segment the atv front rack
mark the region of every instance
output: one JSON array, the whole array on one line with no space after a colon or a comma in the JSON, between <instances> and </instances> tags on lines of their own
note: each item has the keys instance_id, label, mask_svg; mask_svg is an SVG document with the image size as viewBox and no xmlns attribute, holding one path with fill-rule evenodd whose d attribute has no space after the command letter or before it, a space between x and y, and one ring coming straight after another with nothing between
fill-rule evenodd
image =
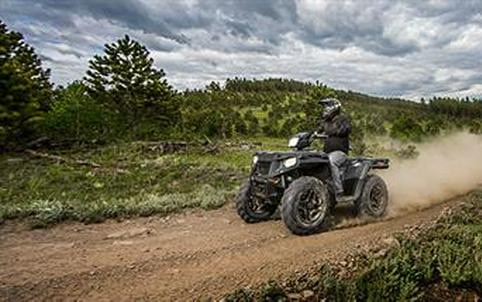
<instances>
[{"instance_id":1,"label":"atv front rack","mask_svg":"<svg viewBox=\"0 0 482 302\"><path fill-rule=\"evenodd\" d=\"M372 161L372 166L370 166L374 169L388 169L389 167L389 159L385 158L377 158L373 159L368 159Z\"/></svg>"}]
</instances>

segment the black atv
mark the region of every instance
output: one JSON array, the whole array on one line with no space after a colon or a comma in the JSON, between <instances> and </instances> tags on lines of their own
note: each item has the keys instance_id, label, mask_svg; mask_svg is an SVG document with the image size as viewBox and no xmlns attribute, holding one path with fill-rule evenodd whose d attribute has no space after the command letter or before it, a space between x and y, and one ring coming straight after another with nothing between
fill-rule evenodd
<instances>
[{"instance_id":1,"label":"black atv","mask_svg":"<svg viewBox=\"0 0 482 302\"><path fill-rule=\"evenodd\" d=\"M291 232L298 235L307 235L322 231L328 224L328 217L337 203L353 203L357 214L376 218L381 217L385 214L388 203L388 193L386 184L381 177L370 172L374 169L388 169L390 160L383 158L370 158L358 157L348 158L341 170L345 195L337 200L334 193L328 154L323 152L309 149L314 139L325 137L314 132L304 132L298 134L289 140L289 147L293 148L293 152L257 152L253 158L253 166L249 180L241 189L236 199L236 207L238 213L245 222L252 223L271 219L279 206L282 219Z\"/></svg>"}]
</instances>

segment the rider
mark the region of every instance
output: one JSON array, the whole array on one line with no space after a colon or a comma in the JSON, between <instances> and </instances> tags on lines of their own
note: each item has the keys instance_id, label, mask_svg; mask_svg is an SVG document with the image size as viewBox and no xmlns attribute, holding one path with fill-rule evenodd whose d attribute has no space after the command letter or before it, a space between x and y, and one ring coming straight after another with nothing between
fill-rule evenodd
<instances>
[{"instance_id":1,"label":"rider","mask_svg":"<svg viewBox=\"0 0 482 302\"><path fill-rule=\"evenodd\" d=\"M319 102L324 108L322 118L324 122L320 129L326 137L324 147L324 152L328 154L330 163L331 172L337 201L343 196L343 186L340 173L340 166L346 161L349 150L349 135L351 132L351 124L349 119L345 115L341 113L341 102L335 98L327 98L319 101Z\"/></svg>"}]
</instances>

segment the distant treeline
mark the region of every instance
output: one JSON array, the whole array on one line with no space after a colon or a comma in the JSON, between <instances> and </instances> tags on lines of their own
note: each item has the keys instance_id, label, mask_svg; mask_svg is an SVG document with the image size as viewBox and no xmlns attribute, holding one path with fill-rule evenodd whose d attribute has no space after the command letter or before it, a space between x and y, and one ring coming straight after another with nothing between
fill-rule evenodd
<instances>
[{"instance_id":1,"label":"distant treeline","mask_svg":"<svg viewBox=\"0 0 482 302\"><path fill-rule=\"evenodd\" d=\"M232 92L248 93L246 92L284 92L301 93L306 94L313 86L313 84L294 80L290 79L276 78L270 78L261 80L240 78L235 77L234 79L227 79L223 88L227 91Z\"/></svg>"},{"instance_id":2,"label":"distant treeline","mask_svg":"<svg viewBox=\"0 0 482 302\"><path fill-rule=\"evenodd\" d=\"M446 114L452 116L465 117L469 118L482 119L482 100L465 98L463 99L458 99L443 97L435 97L428 100L428 107L432 112ZM426 100L422 100L422 103L426 104Z\"/></svg>"}]
</instances>

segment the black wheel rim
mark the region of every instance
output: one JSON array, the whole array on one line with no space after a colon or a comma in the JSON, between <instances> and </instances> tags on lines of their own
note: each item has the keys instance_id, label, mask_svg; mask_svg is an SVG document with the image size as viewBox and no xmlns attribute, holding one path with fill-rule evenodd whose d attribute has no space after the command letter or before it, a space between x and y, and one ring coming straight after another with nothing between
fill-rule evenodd
<instances>
[{"instance_id":1,"label":"black wheel rim","mask_svg":"<svg viewBox=\"0 0 482 302\"><path fill-rule=\"evenodd\" d=\"M265 202L261 201L260 199L253 196L252 195L249 199L248 203L248 207L250 211L254 214L258 215L262 215L267 213L270 211L269 210Z\"/></svg>"},{"instance_id":2,"label":"black wheel rim","mask_svg":"<svg viewBox=\"0 0 482 302\"><path fill-rule=\"evenodd\" d=\"M306 226L310 226L316 224L324 218L326 214L327 209L327 205L323 198L322 194L311 189L301 195L300 199L297 205L297 216L300 223Z\"/></svg>"},{"instance_id":3,"label":"black wheel rim","mask_svg":"<svg viewBox=\"0 0 482 302\"><path fill-rule=\"evenodd\" d=\"M383 213L384 209L385 211L386 201L385 191L382 186L382 185L378 184L374 186L373 186L370 192L368 206L371 212L377 214Z\"/></svg>"}]
</instances>

